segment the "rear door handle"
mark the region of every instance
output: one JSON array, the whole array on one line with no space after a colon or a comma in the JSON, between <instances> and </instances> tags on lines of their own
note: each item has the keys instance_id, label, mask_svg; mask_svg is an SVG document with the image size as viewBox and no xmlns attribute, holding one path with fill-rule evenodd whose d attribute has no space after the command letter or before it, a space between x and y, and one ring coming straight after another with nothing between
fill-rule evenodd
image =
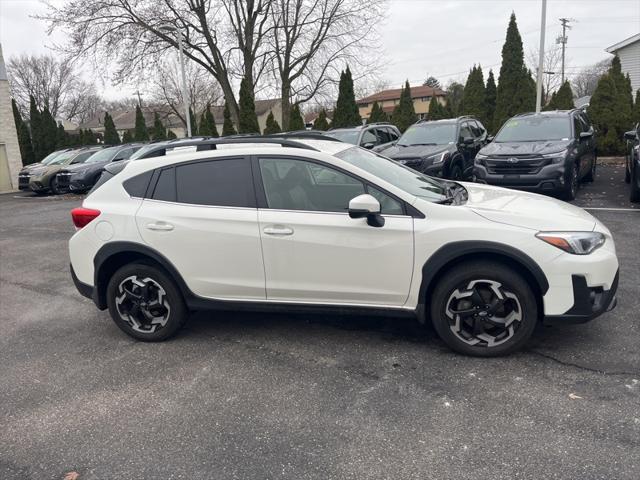
<instances>
[{"instance_id":1,"label":"rear door handle","mask_svg":"<svg viewBox=\"0 0 640 480\"><path fill-rule=\"evenodd\" d=\"M269 226L264 228L263 232L268 235L281 236L285 236L292 235L295 231L291 228L279 225Z\"/></svg>"},{"instance_id":2,"label":"rear door handle","mask_svg":"<svg viewBox=\"0 0 640 480\"><path fill-rule=\"evenodd\" d=\"M155 223L150 223L146 225L146 228L150 230L157 231L170 231L174 229L174 225L164 222L159 222Z\"/></svg>"}]
</instances>

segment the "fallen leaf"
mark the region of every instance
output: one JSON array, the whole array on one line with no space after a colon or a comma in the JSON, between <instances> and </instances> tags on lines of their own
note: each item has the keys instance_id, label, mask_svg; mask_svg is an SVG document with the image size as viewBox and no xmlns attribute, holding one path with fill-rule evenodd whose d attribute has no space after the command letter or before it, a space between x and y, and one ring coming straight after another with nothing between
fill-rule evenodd
<instances>
[{"instance_id":1,"label":"fallen leaf","mask_svg":"<svg viewBox=\"0 0 640 480\"><path fill-rule=\"evenodd\" d=\"M580 399L584 398L573 393L569 393L568 397L573 400Z\"/></svg>"},{"instance_id":2,"label":"fallen leaf","mask_svg":"<svg viewBox=\"0 0 640 480\"><path fill-rule=\"evenodd\" d=\"M64 480L77 480L79 477L79 473L72 471L73 472L69 472L64 476Z\"/></svg>"}]
</instances>

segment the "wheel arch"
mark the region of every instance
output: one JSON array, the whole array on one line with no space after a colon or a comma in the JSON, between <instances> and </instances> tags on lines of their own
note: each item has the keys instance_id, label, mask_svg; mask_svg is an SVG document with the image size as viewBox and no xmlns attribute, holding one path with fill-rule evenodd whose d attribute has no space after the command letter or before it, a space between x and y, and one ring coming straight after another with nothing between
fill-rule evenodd
<instances>
[{"instance_id":1,"label":"wheel arch","mask_svg":"<svg viewBox=\"0 0 640 480\"><path fill-rule=\"evenodd\" d=\"M425 322L429 314L426 306L438 281L448 270L466 261L479 260L495 261L515 270L525 278L534 291L538 305L538 310L542 316L543 311L542 298L549 288L549 284L545 274L535 261L525 253L513 247L495 242L481 241L461 241L447 244L438 249L425 263L422 268L422 278L419 293L418 308L420 321Z\"/></svg>"},{"instance_id":2,"label":"wheel arch","mask_svg":"<svg viewBox=\"0 0 640 480\"><path fill-rule=\"evenodd\" d=\"M123 266L135 262L143 262L158 267L174 280L184 299L189 295L189 290L184 280L177 270L169 260L157 251L147 246L132 242L113 242L105 245L99 249L94 258L94 288L93 299L97 306L103 310L107 308L106 293L109 281L114 273Z\"/></svg>"}]
</instances>

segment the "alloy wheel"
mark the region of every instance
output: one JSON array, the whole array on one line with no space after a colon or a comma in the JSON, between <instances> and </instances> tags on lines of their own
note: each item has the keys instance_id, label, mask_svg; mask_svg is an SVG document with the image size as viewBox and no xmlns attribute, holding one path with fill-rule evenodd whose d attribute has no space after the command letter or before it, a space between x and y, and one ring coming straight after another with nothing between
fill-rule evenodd
<instances>
[{"instance_id":1,"label":"alloy wheel","mask_svg":"<svg viewBox=\"0 0 640 480\"><path fill-rule=\"evenodd\" d=\"M121 281L118 286L115 301L118 314L133 330L142 333L154 333L161 329L167 324L171 311L166 292L158 282L149 277L140 278L133 274Z\"/></svg>"},{"instance_id":2,"label":"alloy wheel","mask_svg":"<svg viewBox=\"0 0 640 480\"><path fill-rule=\"evenodd\" d=\"M523 318L522 308L518 297L497 281L481 279L471 281L452 292L445 306L445 313L449 321L449 326L454 335L467 344L482 347L493 347L505 343L513 337L519 328Z\"/></svg>"}]
</instances>

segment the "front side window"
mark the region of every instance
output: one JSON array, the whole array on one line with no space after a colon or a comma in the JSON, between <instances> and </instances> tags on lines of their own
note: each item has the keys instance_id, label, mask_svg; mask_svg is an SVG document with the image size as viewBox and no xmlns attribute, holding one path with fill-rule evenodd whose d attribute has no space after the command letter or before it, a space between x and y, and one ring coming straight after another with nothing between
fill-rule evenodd
<instances>
[{"instance_id":1,"label":"front side window","mask_svg":"<svg viewBox=\"0 0 640 480\"><path fill-rule=\"evenodd\" d=\"M333 212L347 212L349 202L352 198L365 193L364 184L358 180L335 169L317 163L294 159L274 158L260 158L259 164L268 207L273 209Z\"/></svg>"},{"instance_id":2,"label":"front side window","mask_svg":"<svg viewBox=\"0 0 640 480\"><path fill-rule=\"evenodd\" d=\"M373 131L369 130L368 130L364 132L363 133L362 138L360 144L361 145L363 146L367 144L372 144L374 145L378 143L377 139Z\"/></svg>"},{"instance_id":3,"label":"front side window","mask_svg":"<svg viewBox=\"0 0 640 480\"><path fill-rule=\"evenodd\" d=\"M459 136L460 140L464 140L466 138L473 138L474 136L471 130L470 126L468 122L466 122L461 125Z\"/></svg>"},{"instance_id":4,"label":"front side window","mask_svg":"<svg viewBox=\"0 0 640 480\"><path fill-rule=\"evenodd\" d=\"M337 139L343 142L352 144L357 145L359 136L359 130L352 129L354 130L334 130L324 133L329 136Z\"/></svg>"}]
</instances>

